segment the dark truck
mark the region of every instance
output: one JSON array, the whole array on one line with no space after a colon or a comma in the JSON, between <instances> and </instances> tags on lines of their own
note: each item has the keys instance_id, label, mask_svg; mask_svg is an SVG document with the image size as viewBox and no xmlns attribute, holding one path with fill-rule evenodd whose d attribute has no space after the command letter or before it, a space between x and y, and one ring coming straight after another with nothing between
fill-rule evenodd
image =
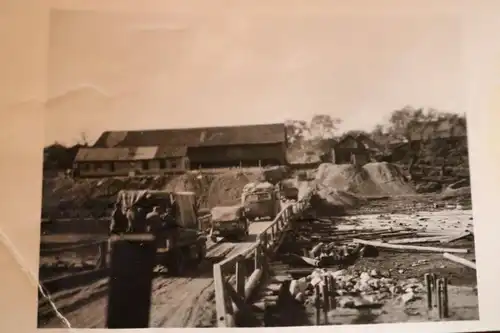
<instances>
[{"instance_id":1,"label":"dark truck","mask_svg":"<svg viewBox=\"0 0 500 333\"><path fill-rule=\"evenodd\" d=\"M112 220L111 233L139 234L154 233L157 250L157 261L168 269L169 274L176 275L182 275L187 268L197 266L206 257L206 236L201 230L202 223L198 217L196 206L196 195L192 192L177 192L142 190L121 190L118 195ZM159 218L160 224L149 230L146 219L147 214L151 212L154 207L167 207L171 214L168 219L162 220L163 216Z\"/></svg>"},{"instance_id":2,"label":"dark truck","mask_svg":"<svg viewBox=\"0 0 500 333\"><path fill-rule=\"evenodd\" d=\"M281 210L281 205L279 189L274 185L268 182L259 182L257 183L249 183L243 187L241 199L241 204L244 208L245 214L250 221L254 221L258 219L268 218L272 221Z\"/></svg>"},{"instance_id":3,"label":"dark truck","mask_svg":"<svg viewBox=\"0 0 500 333\"><path fill-rule=\"evenodd\" d=\"M249 222L245 214L244 207L240 205L236 205L234 206L217 206L211 209L211 219L212 221L210 233L210 237L212 241L216 242L216 237L221 237L230 240L235 240L244 241L249 234Z\"/></svg>"}]
</instances>

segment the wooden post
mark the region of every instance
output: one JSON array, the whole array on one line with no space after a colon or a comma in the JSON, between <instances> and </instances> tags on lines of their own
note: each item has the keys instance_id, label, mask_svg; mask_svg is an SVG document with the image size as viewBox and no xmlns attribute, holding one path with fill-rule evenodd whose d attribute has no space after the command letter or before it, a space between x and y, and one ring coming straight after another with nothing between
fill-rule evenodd
<instances>
[{"instance_id":1,"label":"wooden post","mask_svg":"<svg viewBox=\"0 0 500 333\"><path fill-rule=\"evenodd\" d=\"M325 276L323 280L322 294L323 296L323 306L324 320L324 324L328 324L328 318L329 306L330 298L329 281L328 276Z\"/></svg>"},{"instance_id":2,"label":"wooden post","mask_svg":"<svg viewBox=\"0 0 500 333\"><path fill-rule=\"evenodd\" d=\"M443 301L443 318L448 318L449 316L448 297L448 288L447 290L448 284L448 280L445 276L445 278L443 278L443 291L442 289L443 295L442 299Z\"/></svg>"},{"instance_id":3,"label":"wooden post","mask_svg":"<svg viewBox=\"0 0 500 333\"><path fill-rule=\"evenodd\" d=\"M156 248L153 237L150 238L129 240L119 239L112 241L111 259L107 313L106 328L148 328L152 288L153 270L155 262Z\"/></svg>"},{"instance_id":4,"label":"wooden post","mask_svg":"<svg viewBox=\"0 0 500 333\"><path fill-rule=\"evenodd\" d=\"M262 235L262 248L263 256L266 256L267 254L268 239L268 235L267 232L264 232Z\"/></svg>"},{"instance_id":5,"label":"wooden post","mask_svg":"<svg viewBox=\"0 0 500 333\"><path fill-rule=\"evenodd\" d=\"M434 273L433 272L431 276L432 282L432 286L433 290L434 298L433 304L434 302L434 308L437 308L438 306L439 299L438 290L438 280L439 280L436 274Z\"/></svg>"},{"instance_id":6,"label":"wooden post","mask_svg":"<svg viewBox=\"0 0 500 333\"><path fill-rule=\"evenodd\" d=\"M438 302L438 310L439 318L442 319L443 317L443 298L442 300L443 292L442 293L443 285L443 281L440 277L437 282L437 286Z\"/></svg>"},{"instance_id":7,"label":"wooden post","mask_svg":"<svg viewBox=\"0 0 500 333\"><path fill-rule=\"evenodd\" d=\"M336 301L335 297L336 293L336 282L334 277L333 276L329 276L329 283L330 299L329 306L330 310L332 310L336 308Z\"/></svg>"},{"instance_id":8,"label":"wooden post","mask_svg":"<svg viewBox=\"0 0 500 333\"><path fill-rule=\"evenodd\" d=\"M245 297L245 282L246 274L245 269L244 260L241 260L236 263L236 291L238 295L244 299Z\"/></svg>"},{"instance_id":9,"label":"wooden post","mask_svg":"<svg viewBox=\"0 0 500 333\"><path fill-rule=\"evenodd\" d=\"M261 255L260 246L257 246L255 250L254 257L254 270L256 270L262 268L261 259Z\"/></svg>"},{"instance_id":10,"label":"wooden post","mask_svg":"<svg viewBox=\"0 0 500 333\"><path fill-rule=\"evenodd\" d=\"M423 276L425 277L425 282L427 294L427 306L429 310L432 310L432 292L431 277L429 273L427 273Z\"/></svg>"},{"instance_id":11,"label":"wooden post","mask_svg":"<svg viewBox=\"0 0 500 333\"><path fill-rule=\"evenodd\" d=\"M321 304L320 295L320 290L319 285L318 283L315 287L315 297L314 301L316 314L316 325L320 325L320 308Z\"/></svg>"},{"instance_id":12,"label":"wooden post","mask_svg":"<svg viewBox=\"0 0 500 333\"><path fill-rule=\"evenodd\" d=\"M107 267L108 263L108 243L107 241L103 241L103 242L99 244L99 260L97 266L98 269L104 269Z\"/></svg>"}]
</instances>

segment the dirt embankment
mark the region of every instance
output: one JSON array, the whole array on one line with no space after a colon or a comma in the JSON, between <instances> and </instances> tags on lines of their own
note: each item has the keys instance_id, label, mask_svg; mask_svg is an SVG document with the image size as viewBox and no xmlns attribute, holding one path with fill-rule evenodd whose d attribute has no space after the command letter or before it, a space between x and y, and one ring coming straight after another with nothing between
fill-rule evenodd
<instances>
[{"instance_id":1,"label":"dirt embankment","mask_svg":"<svg viewBox=\"0 0 500 333\"><path fill-rule=\"evenodd\" d=\"M165 189L171 191L193 191L197 194L200 208L209 208L219 204L233 204L239 200L243 186L250 181L254 181L262 177L262 171L225 171L220 173L188 173L176 176L156 176L91 179L73 179L61 177L45 179L43 183L42 217L65 218L99 218L108 216L118 193L121 190L145 189L158 190Z\"/></svg>"},{"instance_id":2,"label":"dirt embankment","mask_svg":"<svg viewBox=\"0 0 500 333\"><path fill-rule=\"evenodd\" d=\"M325 163L319 166L316 176L316 180L322 187L328 187L362 196L408 195L415 193L415 190L396 166L386 162L369 163L363 166L358 166L350 164L344 164L338 165Z\"/></svg>"},{"instance_id":3,"label":"dirt embankment","mask_svg":"<svg viewBox=\"0 0 500 333\"><path fill-rule=\"evenodd\" d=\"M367 198L390 196L412 195L416 193L412 185L395 165L384 162L378 162L374 163L369 163L363 166L358 166L350 164L342 164L340 165L328 163L320 164L313 181L299 181L299 198L310 196L310 203L316 215L326 216L343 214L347 210L358 207L365 202Z\"/></svg>"}]
</instances>

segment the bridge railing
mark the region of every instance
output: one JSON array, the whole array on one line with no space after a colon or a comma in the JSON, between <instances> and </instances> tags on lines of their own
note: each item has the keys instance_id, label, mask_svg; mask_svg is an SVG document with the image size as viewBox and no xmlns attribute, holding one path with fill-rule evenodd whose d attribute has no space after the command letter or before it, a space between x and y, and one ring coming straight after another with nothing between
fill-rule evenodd
<instances>
[{"instance_id":1,"label":"bridge railing","mask_svg":"<svg viewBox=\"0 0 500 333\"><path fill-rule=\"evenodd\" d=\"M300 213L304 211L306 205L306 201L300 201L295 203L286 205L276 217L269 227L257 236L257 241L251 246L240 253L226 259L213 266L213 271L215 291L217 327L234 327L239 314L244 314L241 318L252 321L252 313L250 306L247 302L259 285L261 281L268 273L268 258L272 257L282 241L285 232L293 220L298 217Z\"/></svg>"}]
</instances>

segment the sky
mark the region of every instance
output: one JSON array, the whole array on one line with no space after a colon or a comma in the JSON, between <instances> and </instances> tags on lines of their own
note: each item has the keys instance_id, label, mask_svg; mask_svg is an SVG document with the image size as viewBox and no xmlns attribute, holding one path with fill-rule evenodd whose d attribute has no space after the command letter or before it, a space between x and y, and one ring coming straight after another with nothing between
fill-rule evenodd
<instances>
[{"instance_id":1,"label":"sky","mask_svg":"<svg viewBox=\"0 0 500 333\"><path fill-rule=\"evenodd\" d=\"M463 37L460 16L452 11L402 12L395 5L384 10L342 9L307 10L307 1L303 6L250 8L252 1L245 5L232 5L222 10L188 7L171 8L155 13L98 11L52 10L50 21L48 80L48 96L45 119L45 145L55 142L74 144L84 132L91 143L104 131L271 123L294 119L310 119L315 113L328 114L342 119L341 131L353 129L369 130L379 123L386 121L390 112L406 105L436 108L445 111L465 113L465 73L462 48Z\"/></svg>"}]
</instances>

